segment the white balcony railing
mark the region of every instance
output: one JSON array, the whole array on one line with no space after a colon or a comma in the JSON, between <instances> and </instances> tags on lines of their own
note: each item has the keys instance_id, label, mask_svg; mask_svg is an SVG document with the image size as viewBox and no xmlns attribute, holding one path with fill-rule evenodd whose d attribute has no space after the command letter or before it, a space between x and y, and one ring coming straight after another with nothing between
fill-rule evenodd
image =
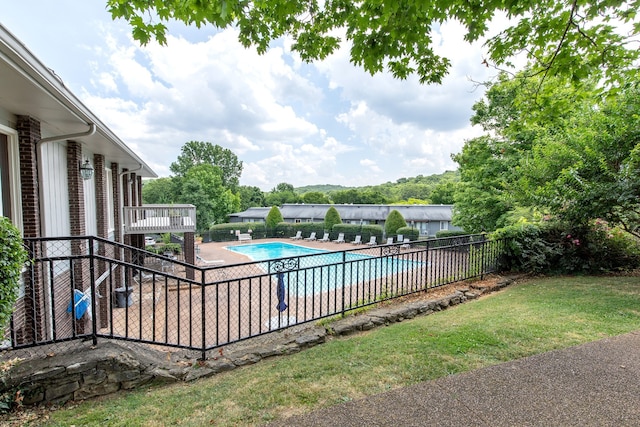
<instances>
[{"instance_id":1,"label":"white balcony railing","mask_svg":"<svg viewBox=\"0 0 640 427\"><path fill-rule=\"evenodd\" d=\"M124 207L124 234L131 234L160 233L175 232L195 232L196 226L196 208L192 205L145 205L141 206Z\"/></svg>"}]
</instances>

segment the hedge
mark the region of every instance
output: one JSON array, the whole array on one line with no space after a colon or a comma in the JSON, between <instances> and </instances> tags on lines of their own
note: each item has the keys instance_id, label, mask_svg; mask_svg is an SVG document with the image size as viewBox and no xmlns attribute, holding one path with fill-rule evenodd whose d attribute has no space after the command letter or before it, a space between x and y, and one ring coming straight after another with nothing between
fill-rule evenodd
<instances>
[{"instance_id":1,"label":"hedge","mask_svg":"<svg viewBox=\"0 0 640 427\"><path fill-rule=\"evenodd\" d=\"M405 238L409 238L411 242L412 241L415 241L419 239L419 237L420 233L418 229L414 227L406 226L407 227L402 227L397 229L396 234L401 235Z\"/></svg>"},{"instance_id":2,"label":"hedge","mask_svg":"<svg viewBox=\"0 0 640 427\"><path fill-rule=\"evenodd\" d=\"M379 225L370 225L348 224L337 224L333 226L330 237L335 240L339 233L344 233L345 241L353 241L356 235L360 235L363 243L369 242L372 235L375 235L378 243L381 243L383 238L383 228Z\"/></svg>"}]
</instances>

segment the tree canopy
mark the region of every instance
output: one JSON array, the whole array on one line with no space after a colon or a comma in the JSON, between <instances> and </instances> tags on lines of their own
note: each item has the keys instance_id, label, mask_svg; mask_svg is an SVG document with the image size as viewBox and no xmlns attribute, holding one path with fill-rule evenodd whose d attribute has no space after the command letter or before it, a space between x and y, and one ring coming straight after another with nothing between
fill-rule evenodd
<instances>
[{"instance_id":1,"label":"tree canopy","mask_svg":"<svg viewBox=\"0 0 640 427\"><path fill-rule=\"evenodd\" d=\"M550 78L545 81L504 77L487 91L485 99L476 104L473 121L483 126L487 134L466 142L461 153L453 157L459 163L462 182L455 194L456 208L454 222L471 232L488 231L514 223L521 216L530 219L546 215L567 221L575 226L582 226L600 218L640 238L640 171L638 162L640 149L640 90L637 83L631 82L606 98L597 96L598 84L587 80L577 85L564 79ZM537 107L525 101L533 89L538 94Z\"/></svg>"},{"instance_id":2,"label":"tree canopy","mask_svg":"<svg viewBox=\"0 0 640 427\"><path fill-rule=\"evenodd\" d=\"M203 164L209 164L213 166L217 166L221 172L222 185L234 191L238 186L243 167L242 161L239 161L236 155L230 150L209 142L193 141L189 141L182 146L181 153L175 162L171 163L170 169L177 177L184 177L191 167Z\"/></svg>"},{"instance_id":3,"label":"tree canopy","mask_svg":"<svg viewBox=\"0 0 640 427\"><path fill-rule=\"evenodd\" d=\"M166 44L167 21L175 20L199 27L209 24L219 28L235 26L239 29L239 40L245 47L255 46L258 52L265 53L272 41L286 35L293 39L292 48L305 61L321 60L332 53L343 43L348 43L352 62L373 74L385 70L402 79L415 72L422 83L441 83L451 64L449 59L438 52L434 30L447 21L459 22L465 29L464 40L468 42L484 41L487 65L507 66L515 56L525 54L530 63L531 75L565 75L576 81L589 76L599 76L610 82L622 82L639 73L634 64L640 54L636 43L640 28L637 12L640 7L640 0L578 0L478 1L456 0L436 1L400 0L396 1L352 0L319 1L315 0L275 0L258 2L219 0L188 2L180 0L107 0L107 8L114 19L121 18L130 24L134 38L144 44L153 39ZM509 17L509 26L495 35L490 34L496 17Z\"/></svg>"}]
</instances>

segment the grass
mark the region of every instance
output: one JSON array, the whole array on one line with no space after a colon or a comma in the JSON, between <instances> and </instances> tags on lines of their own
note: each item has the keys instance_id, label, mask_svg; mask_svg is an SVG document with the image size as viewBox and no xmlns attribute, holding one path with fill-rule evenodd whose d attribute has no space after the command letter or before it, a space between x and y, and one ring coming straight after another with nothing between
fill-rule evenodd
<instances>
[{"instance_id":1,"label":"grass","mask_svg":"<svg viewBox=\"0 0 640 427\"><path fill-rule=\"evenodd\" d=\"M149 426L254 425L419 382L495 364L555 349L563 348L640 329L640 277L567 277L530 280L487 297L452 308L446 311L381 328L355 336L337 339L294 355L270 359L207 379L161 387L154 386L76 405L50 413L46 423L39 421L30 425L64 425Z\"/></svg>"}]
</instances>

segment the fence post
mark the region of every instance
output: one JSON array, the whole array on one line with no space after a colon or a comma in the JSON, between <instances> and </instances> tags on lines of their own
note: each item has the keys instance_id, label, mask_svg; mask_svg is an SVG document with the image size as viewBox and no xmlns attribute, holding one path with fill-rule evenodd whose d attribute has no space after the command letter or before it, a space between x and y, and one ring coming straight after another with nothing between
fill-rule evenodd
<instances>
[{"instance_id":1,"label":"fence post","mask_svg":"<svg viewBox=\"0 0 640 427\"><path fill-rule=\"evenodd\" d=\"M486 265L485 260L485 249L487 242L484 232L482 235L481 261L480 259L481 265L481 277L480 275L481 280L484 280L485 266Z\"/></svg>"},{"instance_id":2,"label":"fence post","mask_svg":"<svg viewBox=\"0 0 640 427\"><path fill-rule=\"evenodd\" d=\"M342 297L342 307L341 311L343 317L345 313L345 292L346 270L346 251L342 251L342 285L341 289Z\"/></svg>"},{"instance_id":3,"label":"fence post","mask_svg":"<svg viewBox=\"0 0 640 427\"><path fill-rule=\"evenodd\" d=\"M206 360L206 315L205 311L206 301L206 291L205 287L206 277L206 271L198 267L198 271L200 271L201 277L201 312L202 344L202 350L201 356L203 361Z\"/></svg>"},{"instance_id":4,"label":"fence post","mask_svg":"<svg viewBox=\"0 0 640 427\"><path fill-rule=\"evenodd\" d=\"M425 291L428 290L429 286L429 281L428 277L429 269L429 247L430 241L426 239L425 252L425 274L424 272L425 283L424 287Z\"/></svg>"},{"instance_id":5,"label":"fence post","mask_svg":"<svg viewBox=\"0 0 640 427\"><path fill-rule=\"evenodd\" d=\"M97 301L95 289L95 275L94 244L93 237L88 237L88 251L90 267L89 270L90 292L91 298L91 307L90 307L92 314L92 341L94 346L97 345L97 322L98 322L96 309ZM75 315L75 310L72 310L72 315Z\"/></svg>"}]
</instances>

